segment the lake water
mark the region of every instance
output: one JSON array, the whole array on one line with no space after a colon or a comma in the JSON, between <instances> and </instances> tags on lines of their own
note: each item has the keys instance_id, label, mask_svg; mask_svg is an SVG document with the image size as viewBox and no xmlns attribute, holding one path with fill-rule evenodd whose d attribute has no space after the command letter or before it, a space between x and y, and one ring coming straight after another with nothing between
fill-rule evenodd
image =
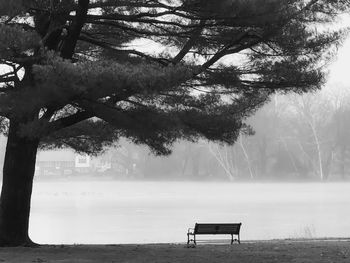
<instances>
[{"instance_id":1,"label":"lake water","mask_svg":"<svg viewBox=\"0 0 350 263\"><path fill-rule=\"evenodd\" d=\"M121 182L117 181L73 182L60 181L58 182L34 182L30 228L30 236L38 243L56 244L89 243L101 244L112 243L146 243L185 242L187 229L194 226L194 222L242 222L241 240L253 240L284 238L350 237L350 183L252 183L148 182Z\"/></svg>"}]
</instances>

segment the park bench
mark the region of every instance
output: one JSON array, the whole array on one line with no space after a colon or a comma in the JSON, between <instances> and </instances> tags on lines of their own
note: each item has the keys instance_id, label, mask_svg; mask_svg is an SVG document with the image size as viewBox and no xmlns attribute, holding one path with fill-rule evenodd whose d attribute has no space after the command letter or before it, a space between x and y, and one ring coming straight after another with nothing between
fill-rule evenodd
<instances>
[{"instance_id":1,"label":"park bench","mask_svg":"<svg viewBox=\"0 0 350 263\"><path fill-rule=\"evenodd\" d=\"M187 238L187 244L188 246L192 240L195 246L196 244L196 235L210 235L227 234L231 235L231 246L235 240L236 241L240 244L240 233L241 223L217 223L219 224L213 223L196 223L194 228L190 228L188 229ZM233 235L237 235L236 239L233 238Z\"/></svg>"}]
</instances>

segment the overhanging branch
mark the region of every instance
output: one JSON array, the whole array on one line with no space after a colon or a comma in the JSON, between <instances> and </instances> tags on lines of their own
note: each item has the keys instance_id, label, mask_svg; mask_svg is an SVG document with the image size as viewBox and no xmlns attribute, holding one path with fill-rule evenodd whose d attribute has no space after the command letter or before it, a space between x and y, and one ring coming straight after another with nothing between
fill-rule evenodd
<instances>
[{"instance_id":1,"label":"overhanging branch","mask_svg":"<svg viewBox=\"0 0 350 263\"><path fill-rule=\"evenodd\" d=\"M74 53L75 47L79 37L81 30L85 23L87 15L89 3L89 0L79 0L78 3L75 17L73 21L68 30L68 34L65 40L64 41L61 51L61 56L66 59L71 59Z\"/></svg>"},{"instance_id":2,"label":"overhanging branch","mask_svg":"<svg viewBox=\"0 0 350 263\"><path fill-rule=\"evenodd\" d=\"M172 62L174 64L176 64L182 60L190 50L196 42L198 39L205 25L205 21L201 21L197 28L195 29L193 33L189 39L183 47L179 52L174 58Z\"/></svg>"},{"instance_id":3,"label":"overhanging branch","mask_svg":"<svg viewBox=\"0 0 350 263\"><path fill-rule=\"evenodd\" d=\"M94 115L89 111L81 111L69 116L61 118L49 123L48 128L48 133L49 133L71 126L75 124L93 117Z\"/></svg>"},{"instance_id":4,"label":"overhanging branch","mask_svg":"<svg viewBox=\"0 0 350 263\"><path fill-rule=\"evenodd\" d=\"M153 61L165 66L169 64L169 60L168 60L164 58L155 58L142 52L135 50L129 50L131 49L126 50L118 49L114 47L110 44L101 40L94 39L87 36L81 35L79 38L79 40L84 41L91 44L110 50L114 52L122 54L122 53L126 54L130 54L137 55L137 56L145 58L145 59Z\"/></svg>"}]
</instances>

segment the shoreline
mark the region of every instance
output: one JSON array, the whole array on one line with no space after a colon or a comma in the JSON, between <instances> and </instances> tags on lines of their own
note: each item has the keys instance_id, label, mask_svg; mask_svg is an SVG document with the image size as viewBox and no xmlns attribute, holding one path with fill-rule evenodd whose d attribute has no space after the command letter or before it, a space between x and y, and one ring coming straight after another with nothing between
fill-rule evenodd
<instances>
[{"instance_id":1,"label":"shoreline","mask_svg":"<svg viewBox=\"0 0 350 263\"><path fill-rule=\"evenodd\" d=\"M298 242L350 242L350 237L320 237L318 238L297 238L265 239L259 240L253 239L241 240L241 243L262 243L291 242L289 243ZM81 246L137 246L160 245L158 246L167 245L188 245L185 241L183 242L168 242L160 243L162 242L156 243L100 243L102 244L96 243L77 243L67 244L63 243L53 244L39 244L39 246ZM223 239L212 239L209 237L214 235L208 235L209 239L200 239L196 242L201 245L224 245L229 244L229 239L221 238ZM234 242L233 245L240 245L236 242Z\"/></svg>"},{"instance_id":2,"label":"shoreline","mask_svg":"<svg viewBox=\"0 0 350 263\"><path fill-rule=\"evenodd\" d=\"M317 237L315 238L292 238L260 239L262 240L253 239L241 240L241 243L249 244L260 243L266 243L287 242L291 243L298 242L350 242L350 237ZM48 247L52 246L55 247L60 246L64 247L84 246L97 246L95 247L104 246L150 246L155 245L159 246L168 245L187 245L186 241L181 242L165 242L143 243L59 243L55 244L47 243L48 244L43 243L39 243L39 247ZM223 239L217 238L209 238L214 235L208 235L208 239L201 239L197 240L197 245L230 245L230 239L221 238ZM238 244L237 242L234 242L233 245Z\"/></svg>"},{"instance_id":3,"label":"shoreline","mask_svg":"<svg viewBox=\"0 0 350 263\"><path fill-rule=\"evenodd\" d=\"M13 248L0 248L0 262L38 262L63 263L74 262L95 263L99 262L104 263L111 262L125 263L129 262L136 263L152 262L159 263L163 262L182 263L192 262L205 263L230 263L234 262L247 263L257 262L258 263L270 263L274 262L283 263L291 262L300 263L314 262L323 263L329 262L346 263L350 262L350 238L331 239L289 239L277 240L255 241L243 240L241 244L234 243L233 245L212 243L199 244L194 248L188 248L185 243L141 244L108 244L104 245L88 244L64 245L44 245L34 248L19 247Z\"/></svg>"}]
</instances>

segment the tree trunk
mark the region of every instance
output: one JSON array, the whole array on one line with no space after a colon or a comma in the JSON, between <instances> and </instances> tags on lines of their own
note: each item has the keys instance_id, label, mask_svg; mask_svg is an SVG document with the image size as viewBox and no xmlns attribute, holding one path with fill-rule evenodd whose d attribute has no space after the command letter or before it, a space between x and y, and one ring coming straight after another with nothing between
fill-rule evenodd
<instances>
[{"instance_id":1,"label":"tree trunk","mask_svg":"<svg viewBox=\"0 0 350 263\"><path fill-rule=\"evenodd\" d=\"M261 175L265 177L266 176L267 166L267 161L268 163L267 156L267 140L266 135L264 135L258 144L259 155L260 159L259 157L260 164L259 162L260 170Z\"/></svg>"},{"instance_id":2,"label":"tree trunk","mask_svg":"<svg viewBox=\"0 0 350 263\"><path fill-rule=\"evenodd\" d=\"M35 244L30 239L28 234L30 207L33 177L35 170L36 155L39 142L39 139L31 139L19 136L18 132L19 128L19 124L17 122L11 121L10 125L4 163L2 188L0 200L0 246L30 246Z\"/></svg>"},{"instance_id":3,"label":"tree trunk","mask_svg":"<svg viewBox=\"0 0 350 263\"><path fill-rule=\"evenodd\" d=\"M342 179L344 180L345 178L345 168L346 162L345 164L346 160L346 147L344 142L341 147L340 156L340 174Z\"/></svg>"},{"instance_id":4,"label":"tree trunk","mask_svg":"<svg viewBox=\"0 0 350 263\"><path fill-rule=\"evenodd\" d=\"M241 135L239 139L239 142L245 158L247 163L250 176L251 181L253 179L254 179L253 169L252 168L250 158L248 154L244 145L242 135Z\"/></svg>"}]
</instances>

